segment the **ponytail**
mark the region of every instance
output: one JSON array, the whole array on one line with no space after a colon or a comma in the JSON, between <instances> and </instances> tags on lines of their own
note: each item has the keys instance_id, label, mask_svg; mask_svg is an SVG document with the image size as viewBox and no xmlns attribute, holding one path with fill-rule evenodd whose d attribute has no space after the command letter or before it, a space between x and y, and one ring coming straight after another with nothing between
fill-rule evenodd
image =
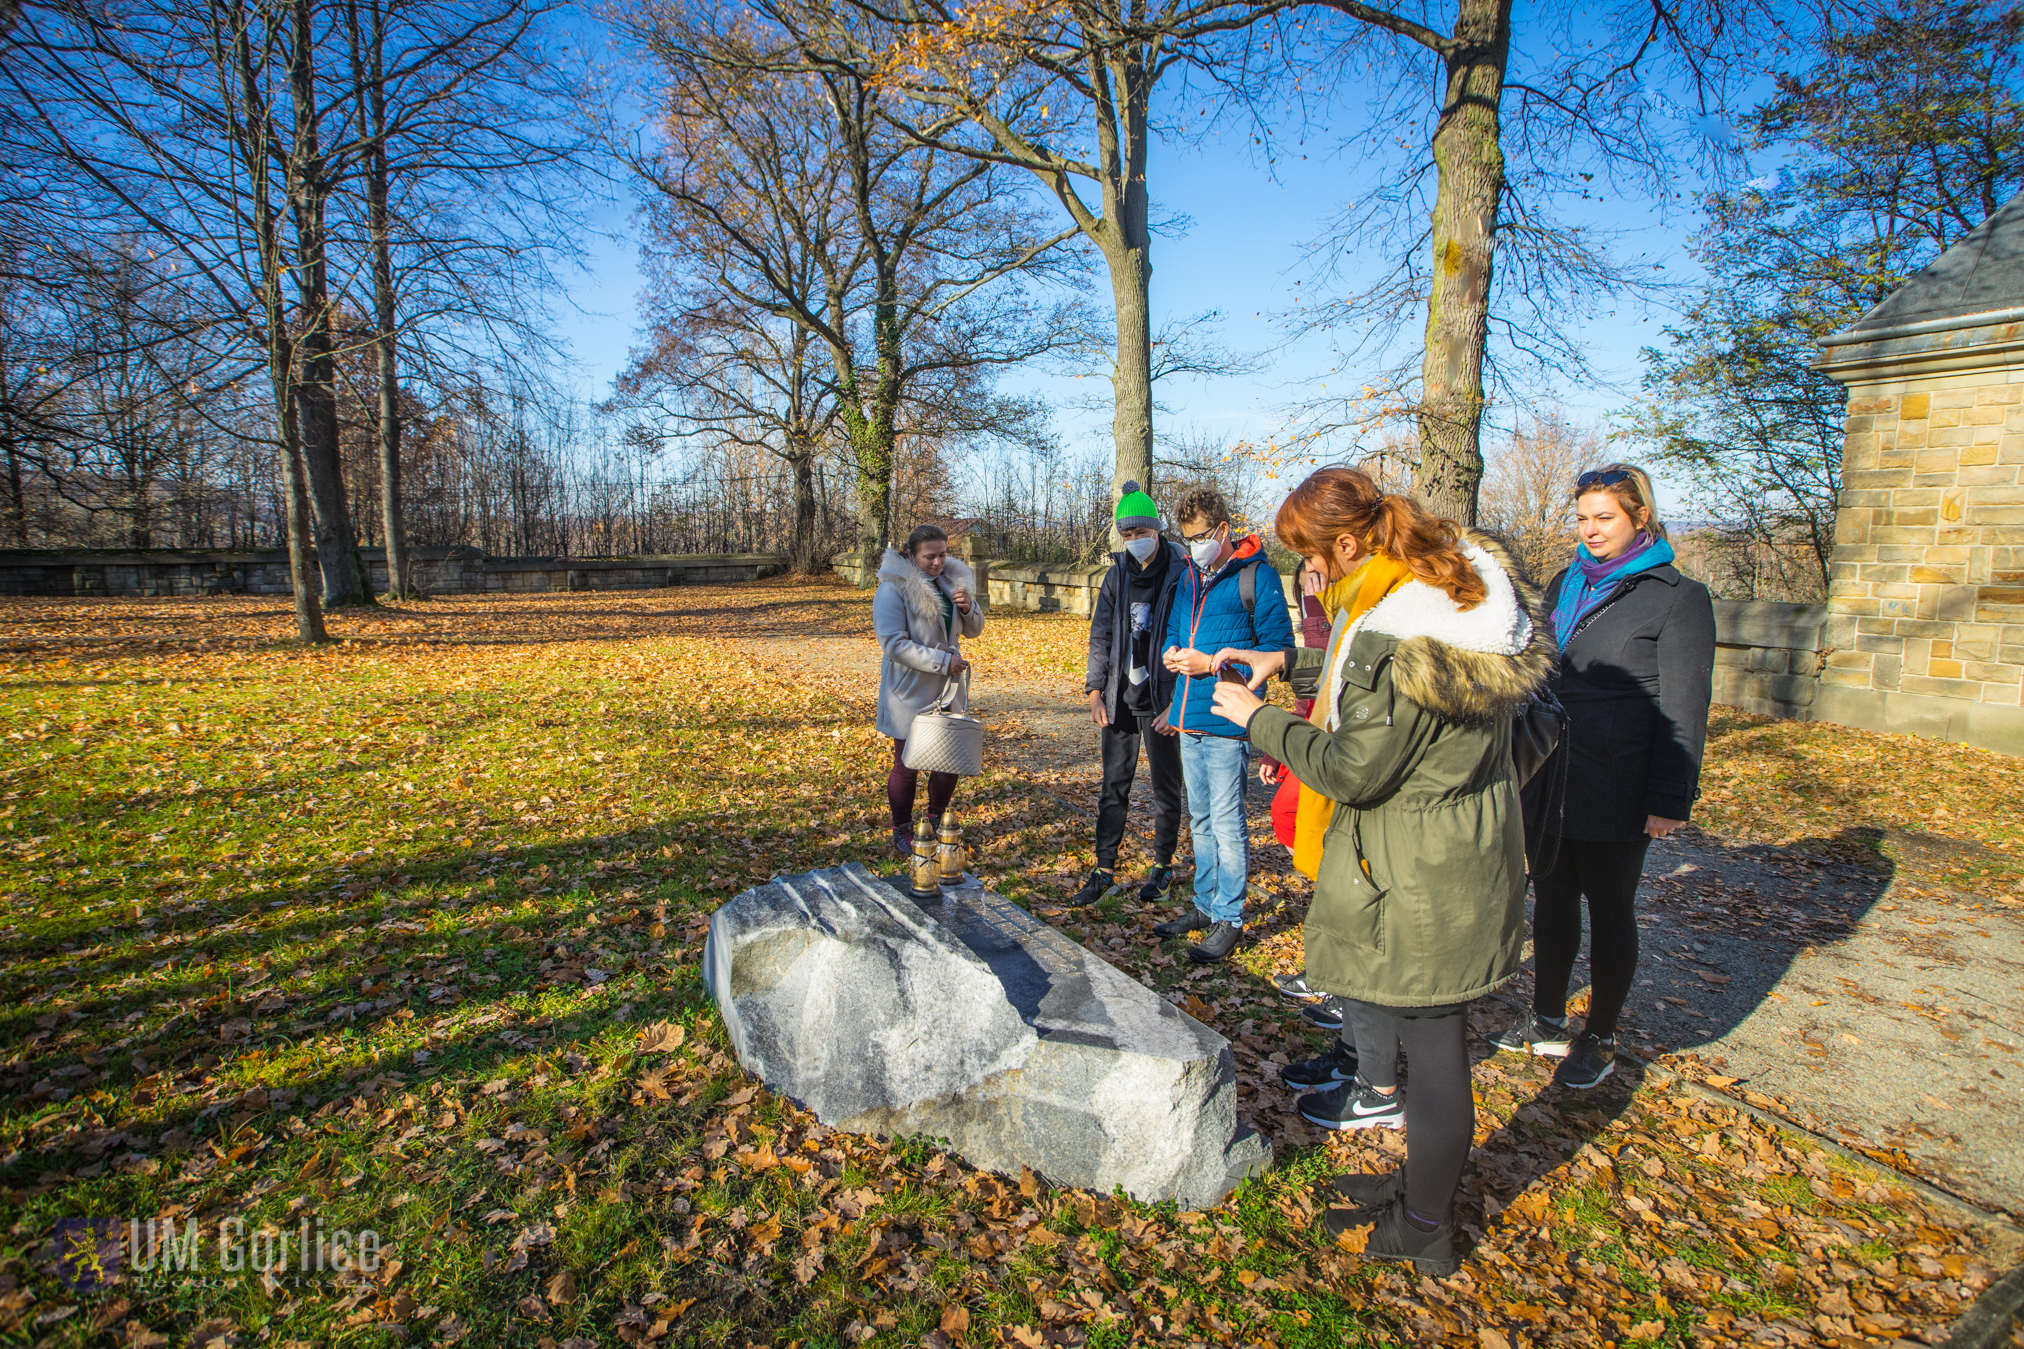
<instances>
[{"instance_id":1,"label":"ponytail","mask_svg":"<svg viewBox=\"0 0 2024 1349\"><path fill-rule=\"evenodd\" d=\"M1283 543L1304 555L1332 556L1337 540L1347 533L1367 551L1384 554L1403 564L1415 578L1444 590L1465 611L1486 599L1487 587L1461 550L1460 527L1450 519L1431 515L1408 495L1382 493L1368 474L1344 466L1318 469L1292 491L1277 513L1274 530Z\"/></svg>"}]
</instances>

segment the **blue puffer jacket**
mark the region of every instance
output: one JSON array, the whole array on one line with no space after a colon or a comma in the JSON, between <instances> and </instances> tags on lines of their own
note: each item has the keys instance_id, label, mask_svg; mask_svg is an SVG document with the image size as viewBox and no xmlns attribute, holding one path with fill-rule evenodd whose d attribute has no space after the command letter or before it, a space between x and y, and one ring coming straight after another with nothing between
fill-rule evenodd
<instances>
[{"instance_id":1,"label":"blue puffer jacket","mask_svg":"<svg viewBox=\"0 0 2024 1349\"><path fill-rule=\"evenodd\" d=\"M1284 651L1295 645L1280 575L1266 562L1261 538L1251 534L1237 544L1232 558L1204 586L1200 570L1191 562L1187 563L1171 608L1163 648L1191 648L1211 656L1227 646L1260 651ZM1168 722L1179 730L1242 739L1245 730L1213 712L1214 674L1179 678L1168 714ZM1239 582L1241 572L1256 568L1254 612L1246 613Z\"/></svg>"}]
</instances>

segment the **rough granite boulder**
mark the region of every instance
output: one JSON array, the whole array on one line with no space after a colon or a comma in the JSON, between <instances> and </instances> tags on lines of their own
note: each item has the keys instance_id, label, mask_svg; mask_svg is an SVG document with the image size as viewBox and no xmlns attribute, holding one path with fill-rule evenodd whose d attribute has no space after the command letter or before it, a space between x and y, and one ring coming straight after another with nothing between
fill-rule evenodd
<instances>
[{"instance_id":1,"label":"rough granite boulder","mask_svg":"<svg viewBox=\"0 0 2024 1349\"><path fill-rule=\"evenodd\" d=\"M974 882L923 903L855 864L773 880L727 901L712 917L703 966L740 1062L774 1090L803 1104L831 1128L886 1136L923 1134L944 1139L979 1168L1014 1174L1024 1165L1059 1183L1108 1192L1118 1185L1140 1201L1174 1200L1187 1209L1207 1208L1272 1161L1270 1143L1235 1119L1234 1057L1222 1037L1075 943Z\"/></svg>"}]
</instances>

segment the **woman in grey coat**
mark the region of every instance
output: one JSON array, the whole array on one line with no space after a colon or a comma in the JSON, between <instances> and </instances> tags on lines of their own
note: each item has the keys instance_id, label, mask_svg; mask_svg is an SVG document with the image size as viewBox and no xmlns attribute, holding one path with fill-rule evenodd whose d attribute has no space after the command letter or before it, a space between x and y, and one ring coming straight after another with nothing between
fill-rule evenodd
<instances>
[{"instance_id":1,"label":"woman in grey coat","mask_svg":"<svg viewBox=\"0 0 2024 1349\"><path fill-rule=\"evenodd\" d=\"M900 552L888 548L878 572L879 584L873 603L874 630L883 653L877 720L877 730L895 741L887 785L894 846L902 858L911 855L913 844L912 816L919 773L904 766L905 743L915 716L938 701L949 681L968 670L960 649L960 638L980 635L986 622L982 606L972 592L974 574L964 561L949 555L946 532L934 525L917 526ZM946 811L958 780L954 773L929 773L928 806L930 820ZM967 710L967 681L957 683L952 709Z\"/></svg>"}]
</instances>

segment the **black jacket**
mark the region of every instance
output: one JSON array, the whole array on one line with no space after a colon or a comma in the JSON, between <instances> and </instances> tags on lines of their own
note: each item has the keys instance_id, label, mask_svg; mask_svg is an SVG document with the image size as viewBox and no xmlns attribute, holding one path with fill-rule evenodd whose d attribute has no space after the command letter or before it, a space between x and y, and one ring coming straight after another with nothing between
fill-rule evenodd
<instances>
[{"instance_id":1,"label":"black jacket","mask_svg":"<svg viewBox=\"0 0 2024 1349\"><path fill-rule=\"evenodd\" d=\"M1129 554L1121 551L1111 554L1112 566L1102 582L1092 614L1086 668L1085 692L1102 689L1106 711L1113 723L1121 721L1122 684L1128 674L1130 661ZM1186 553L1176 544L1163 542L1169 552L1168 565L1150 618L1151 650L1152 711L1162 712L1171 701L1176 677L1161 661L1162 641L1178 583L1188 562Z\"/></svg>"},{"instance_id":2,"label":"black jacket","mask_svg":"<svg viewBox=\"0 0 2024 1349\"><path fill-rule=\"evenodd\" d=\"M1551 684L1569 716L1559 749L1526 787L1525 800L1528 835L1556 834L1576 840L1630 842L1642 836L1647 816L1686 820L1696 797L1711 694L1716 625L1707 588L1666 565L1633 576L1581 622L1563 650ZM1565 574L1563 569L1544 590L1550 625Z\"/></svg>"}]
</instances>

